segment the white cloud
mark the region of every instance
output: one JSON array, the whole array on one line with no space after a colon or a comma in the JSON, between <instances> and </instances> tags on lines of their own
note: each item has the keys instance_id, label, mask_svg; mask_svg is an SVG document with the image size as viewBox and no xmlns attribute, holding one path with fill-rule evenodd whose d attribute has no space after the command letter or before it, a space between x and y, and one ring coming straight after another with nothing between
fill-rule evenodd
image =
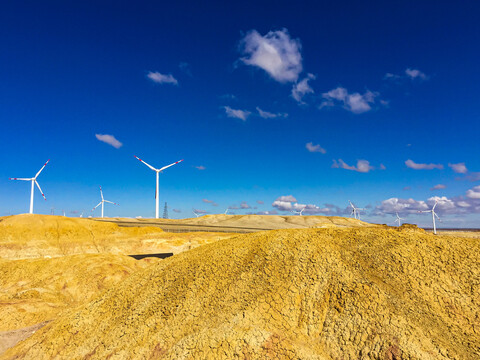
<instances>
[{"instance_id":1,"label":"white cloud","mask_svg":"<svg viewBox=\"0 0 480 360\"><path fill-rule=\"evenodd\" d=\"M310 152L318 152L324 154L326 153L326 150L319 145L320 144L314 145L313 142L310 142L306 144L306 149Z\"/></svg>"},{"instance_id":2,"label":"white cloud","mask_svg":"<svg viewBox=\"0 0 480 360\"><path fill-rule=\"evenodd\" d=\"M205 203L214 204L214 201L212 200L207 199L203 199L201 200Z\"/></svg>"},{"instance_id":3,"label":"white cloud","mask_svg":"<svg viewBox=\"0 0 480 360\"><path fill-rule=\"evenodd\" d=\"M358 160L357 162L357 166L350 166L347 164L341 159L337 160L333 160L333 163L332 168L341 168L343 169L355 171L363 173L367 173L371 170L372 170L376 169L374 167L370 165L369 161L365 160Z\"/></svg>"},{"instance_id":4,"label":"white cloud","mask_svg":"<svg viewBox=\"0 0 480 360\"><path fill-rule=\"evenodd\" d=\"M148 72L147 77L156 83L169 83L174 85L178 85L178 81L170 74L166 75L158 72Z\"/></svg>"},{"instance_id":5,"label":"white cloud","mask_svg":"<svg viewBox=\"0 0 480 360\"><path fill-rule=\"evenodd\" d=\"M277 200L272 203L272 207L276 208L281 211L290 211L293 209L292 204L291 202Z\"/></svg>"},{"instance_id":6,"label":"white cloud","mask_svg":"<svg viewBox=\"0 0 480 360\"><path fill-rule=\"evenodd\" d=\"M271 31L262 37L256 30L249 31L240 43L240 49L244 57L240 58L245 64L258 67L266 71L275 80L283 83L296 81L302 70L302 66L301 45L299 39L292 39L286 29Z\"/></svg>"},{"instance_id":7,"label":"white cloud","mask_svg":"<svg viewBox=\"0 0 480 360\"><path fill-rule=\"evenodd\" d=\"M243 110L233 109L232 108L228 106L224 106L225 111L228 117L241 119L242 121L246 121L251 112Z\"/></svg>"},{"instance_id":8,"label":"white cloud","mask_svg":"<svg viewBox=\"0 0 480 360\"><path fill-rule=\"evenodd\" d=\"M181 213L181 210L179 209L173 209L173 211L177 213Z\"/></svg>"},{"instance_id":9,"label":"white cloud","mask_svg":"<svg viewBox=\"0 0 480 360\"><path fill-rule=\"evenodd\" d=\"M121 142L116 139L113 135L101 134L95 134L96 138L100 141L104 142L118 149L119 148L123 145Z\"/></svg>"},{"instance_id":10,"label":"white cloud","mask_svg":"<svg viewBox=\"0 0 480 360\"><path fill-rule=\"evenodd\" d=\"M413 80L417 78L418 78L422 80L426 80L427 78L426 74L417 69L415 69L407 68L405 71L406 76Z\"/></svg>"},{"instance_id":11,"label":"white cloud","mask_svg":"<svg viewBox=\"0 0 480 360\"><path fill-rule=\"evenodd\" d=\"M480 199L480 184L479 186L475 186L474 188L467 190L466 195L468 198L473 199Z\"/></svg>"},{"instance_id":12,"label":"white cloud","mask_svg":"<svg viewBox=\"0 0 480 360\"><path fill-rule=\"evenodd\" d=\"M260 117L264 118L268 119L267 118L288 117L288 114L286 113L273 113L266 111L261 110L259 107L255 107L258 112Z\"/></svg>"},{"instance_id":13,"label":"white cloud","mask_svg":"<svg viewBox=\"0 0 480 360\"><path fill-rule=\"evenodd\" d=\"M446 187L446 185L442 184L438 184L434 186L429 190L436 190L445 189Z\"/></svg>"},{"instance_id":14,"label":"white cloud","mask_svg":"<svg viewBox=\"0 0 480 360\"><path fill-rule=\"evenodd\" d=\"M298 102L302 104L304 103L302 100L305 95L310 93L314 93L314 90L310 87L309 83L308 85L309 80L313 80L316 78L313 74L309 73L304 79L297 83L293 85L291 93L292 97Z\"/></svg>"},{"instance_id":15,"label":"white cloud","mask_svg":"<svg viewBox=\"0 0 480 360\"><path fill-rule=\"evenodd\" d=\"M271 210L273 211L265 211L257 212L256 215L276 215L279 213L275 210Z\"/></svg>"},{"instance_id":16,"label":"white cloud","mask_svg":"<svg viewBox=\"0 0 480 360\"><path fill-rule=\"evenodd\" d=\"M467 167L466 169L465 163L461 163L453 164L449 163L448 166L452 168L452 169L455 173L459 173L464 174L468 172Z\"/></svg>"},{"instance_id":17,"label":"white cloud","mask_svg":"<svg viewBox=\"0 0 480 360\"><path fill-rule=\"evenodd\" d=\"M339 87L322 94L324 101L321 103L320 108L334 106L339 103L343 104L343 107L347 110L353 113L358 114L366 112L372 109L371 104L375 103L375 98L380 94L367 90L364 94L356 93L348 93L348 90L342 87Z\"/></svg>"},{"instance_id":18,"label":"white cloud","mask_svg":"<svg viewBox=\"0 0 480 360\"><path fill-rule=\"evenodd\" d=\"M379 213L383 213L394 214L397 212L400 214L416 213L419 211L428 210L429 208L425 201L418 201L411 198L409 199L391 198L380 202L382 204L376 207Z\"/></svg>"},{"instance_id":19,"label":"white cloud","mask_svg":"<svg viewBox=\"0 0 480 360\"><path fill-rule=\"evenodd\" d=\"M405 161L406 166L413 169L418 170L427 170L438 169L442 169L445 167L441 164L432 164L434 163L428 164L416 163L413 161L409 159L410 160Z\"/></svg>"},{"instance_id":20,"label":"white cloud","mask_svg":"<svg viewBox=\"0 0 480 360\"><path fill-rule=\"evenodd\" d=\"M386 170L386 169L385 165L381 164L380 163L379 169L382 170Z\"/></svg>"},{"instance_id":21,"label":"white cloud","mask_svg":"<svg viewBox=\"0 0 480 360\"><path fill-rule=\"evenodd\" d=\"M193 211L198 214L205 214L208 212L205 210L199 209L195 209L194 207Z\"/></svg>"},{"instance_id":22,"label":"white cloud","mask_svg":"<svg viewBox=\"0 0 480 360\"><path fill-rule=\"evenodd\" d=\"M195 166L196 169L200 170L204 170L207 168L205 166L201 165L199 166Z\"/></svg>"},{"instance_id":23,"label":"white cloud","mask_svg":"<svg viewBox=\"0 0 480 360\"><path fill-rule=\"evenodd\" d=\"M281 196L275 200L280 201L284 201L293 202L297 202L296 198L295 197L291 195L286 195L288 196Z\"/></svg>"}]
</instances>

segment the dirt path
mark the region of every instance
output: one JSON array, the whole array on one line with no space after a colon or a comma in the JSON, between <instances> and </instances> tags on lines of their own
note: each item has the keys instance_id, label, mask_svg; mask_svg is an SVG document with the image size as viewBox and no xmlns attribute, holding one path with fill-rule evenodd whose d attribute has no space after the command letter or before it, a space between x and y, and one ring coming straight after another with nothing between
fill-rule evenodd
<instances>
[{"instance_id":1,"label":"dirt path","mask_svg":"<svg viewBox=\"0 0 480 360\"><path fill-rule=\"evenodd\" d=\"M32 335L39 329L46 325L49 321L43 322L32 326L10 331L6 331L0 332L0 356L8 349L14 346L21 341L25 340Z\"/></svg>"}]
</instances>

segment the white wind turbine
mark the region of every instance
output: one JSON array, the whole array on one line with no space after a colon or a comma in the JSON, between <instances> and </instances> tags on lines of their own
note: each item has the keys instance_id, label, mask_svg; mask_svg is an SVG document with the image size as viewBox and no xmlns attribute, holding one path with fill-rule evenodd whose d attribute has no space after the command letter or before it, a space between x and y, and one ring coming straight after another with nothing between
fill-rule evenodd
<instances>
[{"instance_id":1,"label":"white wind turbine","mask_svg":"<svg viewBox=\"0 0 480 360\"><path fill-rule=\"evenodd\" d=\"M434 210L438 202L439 201L435 200L435 204L433 206L431 210L419 211L417 212L421 213L425 213L430 212L432 213L433 226L434 234L436 234L436 229L435 216L440 222L440 219L437 214L436 214Z\"/></svg>"},{"instance_id":2,"label":"white wind turbine","mask_svg":"<svg viewBox=\"0 0 480 360\"><path fill-rule=\"evenodd\" d=\"M302 214L306 207L304 207L299 211L292 210L292 213L296 214L300 216L302 216Z\"/></svg>"},{"instance_id":3,"label":"white wind turbine","mask_svg":"<svg viewBox=\"0 0 480 360\"><path fill-rule=\"evenodd\" d=\"M225 213L225 215L228 214L229 209L228 207L225 211L224 215Z\"/></svg>"},{"instance_id":4,"label":"white wind turbine","mask_svg":"<svg viewBox=\"0 0 480 360\"><path fill-rule=\"evenodd\" d=\"M399 228L401 225L401 220L404 220L404 218L400 218L397 212L396 214L396 218L395 222L399 222L398 223Z\"/></svg>"},{"instance_id":5,"label":"white wind turbine","mask_svg":"<svg viewBox=\"0 0 480 360\"><path fill-rule=\"evenodd\" d=\"M159 173L164 172L162 171L166 169L183 161L183 159L169 165L163 167L159 169L157 169L150 165L138 157L134 155L134 157L143 163L147 166L152 170L156 172L156 190L155 194L156 202L156 217L158 220L159 216L159 195L158 197L159 189Z\"/></svg>"},{"instance_id":6,"label":"white wind turbine","mask_svg":"<svg viewBox=\"0 0 480 360\"><path fill-rule=\"evenodd\" d=\"M100 203L92 209L92 212L99 206L101 205L101 218L104 218L104 204L105 202L110 203L116 205L120 205L118 204L104 199L103 194L102 187L100 186L101 199L102 199Z\"/></svg>"},{"instance_id":7,"label":"white wind turbine","mask_svg":"<svg viewBox=\"0 0 480 360\"><path fill-rule=\"evenodd\" d=\"M44 199L46 200L46 198L39 184L36 179L38 179L37 178L48 163L51 160L49 159L36 174L35 177L31 178L10 178L8 179L12 180L31 181L31 188L30 205L30 209L29 213L33 215L33 209L34 189L34 184L36 184Z\"/></svg>"},{"instance_id":8,"label":"white wind turbine","mask_svg":"<svg viewBox=\"0 0 480 360\"><path fill-rule=\"evenodd\" d=\"M354 215L354 218L360 220L360 210L367 210L364 208L359 208L355 207L351 201L349 200L350 205L352 208L351 216L352 215Z\"/></svg>"},{"instance_id":9,"label":"white wind turbine","mask_svg":"<svg viewBox=\"0 0 480 360\"><path fill-rule=\"evenodd\" d=\"M197 210L193 209L192 211L196 216L197 218L203 214L197 212Z\"/></svg>"}]
</instances>

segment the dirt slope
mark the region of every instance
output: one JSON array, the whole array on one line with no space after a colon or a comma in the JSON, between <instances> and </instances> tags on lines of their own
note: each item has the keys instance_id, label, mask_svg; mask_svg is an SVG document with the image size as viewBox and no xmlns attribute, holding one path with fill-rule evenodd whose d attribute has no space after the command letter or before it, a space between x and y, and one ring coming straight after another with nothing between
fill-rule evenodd
<instances>
[{"instance_id":1,"label":"dirt slope","mask_svg":"<svg viewBox=\"0 0 480 360\"><path fill-rule=\"evenodd\" d=\"M0 331L4 331L18 329L56 318L60 312L67 308L75 307L87 301L107 288L123 280L132 273L147 266L156 260L137 261L130 257L121 255L75 255L52 259L10 260L0 260Z\"/></svg>"},{"instance_id":2,"label":"dirt slope","mask_svg":"<svg viewBox=\"0 0 480 360\"><path fill-rule=\"evenodd\" d=\"M435 236L410 229L369 228L365 229L324 229L282 230L244 235L203 246L162 261L134 274L96 299L50 323L26 340L7 352L2 358L51 359L107 358L113 355L115 359L232 359L237 357L252 359L480 359L480 247L478 239Z\"/></svg>"},{"instance_id":3,"label":"dirt slope","mask_svg":"<svg viewBox=\"0 0 480 360\"><path fill-rule=\"evenodd\" d=\"M133 254L164 252L178 253L187 249L213 241L231 236L230 234L216 234L210 233L182 234L164 233L159 227L120 227L114 223L95 221L90 219L72 218L57 216L24 214L0 218L0 258L9 259L18 259L48 257L55 257L68 255L94 253Z\"/></svg>"}]
</instances>

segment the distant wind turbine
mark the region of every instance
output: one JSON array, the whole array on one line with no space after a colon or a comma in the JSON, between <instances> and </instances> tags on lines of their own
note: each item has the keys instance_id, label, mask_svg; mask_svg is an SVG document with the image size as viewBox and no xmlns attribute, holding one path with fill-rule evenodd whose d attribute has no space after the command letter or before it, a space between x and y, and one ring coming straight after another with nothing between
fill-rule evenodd
<instances>
[{"instance_id":1,"label":"distant wind turbine","mask_svg":"<svg viewBox=\"0 0 480 360\"><path fill-rule=\"evenodd\" d=\"M437 214L436 214L434 210L438 202L439 201L435 200L435 204L433 206L431 210L417 211L420 213L426 213L431 212L432 214L433 226L434 234L436 234L436 229L435 216L440 222L440 219Z\"/></svg>"},{"instance_id":2,"label":"distant wind turbine","mask_svg":"<svg viewBox=\"0 0 480 360\"><path fill-rule=\"evenodd\" d=\"M306 207L304 207L299 211L292 210L292 213L296 214L300 216L302 216L302 214Z\"/></svg>"},{"instance_id":3,"label":"distant wind turbine","mask_svg":"<svg viewBox=\"0 0 480 360\"><path fill-rule=\"evenodd\" d=\"M397 212L396 214L396 218L395 222L399 222L398 223L399 228L401 225L401 220L404 220L404 218L400 218Z\"/></svg>"},{"instance_id":4,"label":"distant wind turbine","mask_svg":"<svg viewBox=\"0 0 480 360\"><path fill-rule=\"evenodd\" d=\"M226 209L224 214L227 214L229 210L229 208Z\"/></svg>"},{"instance_id":5,"label":"distant wind turbine","mask_svg":"<svg viewBox=\"0 0 480 360\"><path fill-rule=\"evenodd\" d=\"M101 200L102 199L100 203L92 209L92 212L99 206L101 205L101 218L104 218L104 204L105 202L110 203L116 205L120 205L118 204L104 199L102 188L100 185Z\"/></svg>"},{"instance_id":6,"label":"distant wind turbine","mask_svg":"<svg viewBox=\"0 0 480 360\"><path fill-rule=\"evenodd\" d=\"M360 220L360 210L367 210L364 208L359 208L355 207L353 203L349 200L350 205L352 208L351 216L352 215L354 215L354 218Z\"/></svg>"},{"instance_id":7,"label":"distant wind turbine","mask_svg":"<svg viewBox=\"0 0 480 360\"><path fill-rule=\"evenodd\" d=\"M50 160L50 158L36 174L35 177L31 178L10 178L8 179L12 180L31 181L31 189L30 204L30 208L29 213L33 215L33 210L34 190L34 184L36 184L40 192L45 200L46 200L46 198L39 184L36 179L40 174L43 170Z\"/></svg>"},{"instance_id":8,"label":"distant wind turbine","mask_svg":"<svg viewBox=\"0 0 480 360\"><path fill-rule=\"evenodd\" d=\"M183 161L183 159L169 165L163 167L159 169L157 169L150 165L138 157L134 155L134 157L143 163L147 166L152 170L156 172L156 190L155 194L156 202L156 217L158 220L159 216L159 195L158 197L159 189L159 173L164 172L162 171L166 169Z\"/></svg>"},{"instance_id":9,"label":"distant wind turbine","mask_svg":"<svg viewBox=\"0 0 480 360\"><path fill-rule=\"evenodd\" d=\"M195 214L197 218L202 215L199 213L194 209L192 210L194 214Z\"/></svg>"}]
</instances>

